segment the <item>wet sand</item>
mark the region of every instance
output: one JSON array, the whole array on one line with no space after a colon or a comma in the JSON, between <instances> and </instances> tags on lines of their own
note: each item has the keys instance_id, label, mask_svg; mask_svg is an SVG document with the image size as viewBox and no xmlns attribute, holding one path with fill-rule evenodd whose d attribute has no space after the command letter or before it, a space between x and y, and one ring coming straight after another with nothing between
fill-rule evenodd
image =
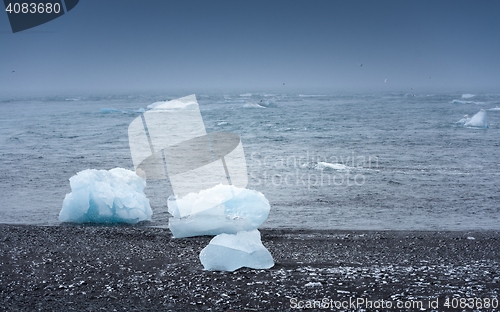
<instances>
[{"instance_id":1,"label":"wet sand","mask_svg":"<svg viewBox=\"0 0 500 312\"><path fill-rule=\"evenodd\" d=\"M428 310L444 311L447 298L450 306L460 304L461 298L479 298L483 305L488 297L492 305L499 298L500 284L500 231L457 232L373 231L324 231L262 230L262 240L273 256L276 264L269 270L240 269L234 272L213 272L204 270L198 258L200 252L210 241L210 237L173 239L169 230L138 226L119 226L115 227L66 225L51 227L16 225L0 225L0 310L5 311L186 311L201 310L224 311L285 311L313 307L317 310L332 310L385 311L389 303L396 312L398 304L414 305L416 311L420 303ZM477 301L464 309L468 311L478 310ZM429 309L429 301L440 306Z\"/></svg>"}]
</instances>

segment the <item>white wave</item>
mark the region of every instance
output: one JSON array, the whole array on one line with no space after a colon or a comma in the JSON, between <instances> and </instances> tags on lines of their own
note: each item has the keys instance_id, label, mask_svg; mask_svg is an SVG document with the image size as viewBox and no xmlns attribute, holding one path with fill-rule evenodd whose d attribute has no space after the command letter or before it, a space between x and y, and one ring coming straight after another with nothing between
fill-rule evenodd
<instances>
[{"instance_id":1,"label":"white wave","mask_svg":"<svg viewBox=\"0 0 500 312\"><path fill-rule=\"evenodd\" d=\"M161 110L180 109L184 109L189 107L194 104L197 105L196 99L193 100L193 98L189 98L189 99L181 101L177 100L157 101L147 106L147 109L157 109Z\"/></svg>"},{"instance_id":2,"label":"white wave","mask_svg":"<svg viewBox=\"0 0 500 312\"><path fill-rule=\"evenodd\" d=\"M252 95L252 93L243 93L245 94L240 94L241 97L251 97Z\"/></svg>"},{"instance_id":3,"label":"white wave","mask_svg":"<svg viewBox=\"0 0 500 312\"><path fill-rule=\"evenodd\" d=\"M269 108L273 108L278 106L273 102L269 100L262 100L257 104L263 107Z\"/></svg>"},{"instance_id":4,"label":"white wave","mask_svg":"<svg viewBox=\"0 0 500 312\"><path fill-rule=\"evenodd\" d=\"M122 111L117 109L111 108L101 108L100 111L100 113L106 114L107 113L122 113Z\"/></svg>"},{"instance_id":5,"label":"white wave","mask_svg":"<svg viewBox=\"0 0 500 312\"><path fill-rule=\"evenodd\" d=\"M315 168L319 170L328 169L326 168L331 169L339 171L349 171L350 169L350 167L342 164L336 163L335 164L324 162L318 162Z\"/></svg>"},{"instance_id":6,"label":"white wave","mask_svg":"<svg viewBox=\"0 0 500 312\"><path fill-rule=\"evenodd\" d=\"M245 108L267 108L256 103L247 103L242 106Z\"/></svg>"},{"instance_id":7,"label":"white wave","mask_svg":"<svg viewBox=\"0 0 500 312\"><path fill-rule=\"evenodd\" d=\"M468 99L476 96L473 94L462 94L462 98L464 99Z\"/></svg>"},{"instance_id":8,"label":"white wave","mask_svg":"<svg viewBox=\"0 0 500 312\"><path fill-rule=\"evenodd\" d=\"M487 110L491 111L500 111L500 107L496 106L498 107L491 108Z\"/></svg>"},{"instance_id":9,"label":"white wave","mask_svg":"<svg viewBox=\"0 0 500 312\"><path fill-rule=\"evenodd\" d=\"M313 95L304 94L300 94L297 96L302 97L323 97L328 95L317 95L311 94Z\"/></svg>"},{"instance_id":10,"label":"white wave","mask_svg":"<svg viewBox=\"0 0 500 312\"><path fill-rule=\"evenodd\" d=\"M471 101L467 101L454 99L451 103L454 104L471 104L480 105L485 104L485 102Z\"/></svg>"},{"instance_id":11,"label":"white wave","mask_svg":"<svg viewBox=\"0 0 500 312\"><path fill-rule=\"evenodd\" d=\"M222 122L218 122L217 125L218 126L228 125L228 122L226 121L220 121Z\"/></svg>"},{"instance_id":12,"label":"white wave","mask_svg":"<svg viewBox=\"0 0 500 312\"><path fill-rule=\"evenodd\" d=\"M103 114L118 113L129 114L140 113L144 113L145 111L145 109L144 108L140 108L136 110L122 110L111 108L101 108L99 112Z\"/></svg>"},{"instance_id":13,"label":"white wave","mask_svg":"<svg viewBox=\"0 0 500 312\"><path fill-rule=\"evenodd\" d=\"M156 107L168 101L158 101L156 102L155 102L151 104L150 103L147 107L147 109L151 109Z\"/></svg>"}]
</instances>

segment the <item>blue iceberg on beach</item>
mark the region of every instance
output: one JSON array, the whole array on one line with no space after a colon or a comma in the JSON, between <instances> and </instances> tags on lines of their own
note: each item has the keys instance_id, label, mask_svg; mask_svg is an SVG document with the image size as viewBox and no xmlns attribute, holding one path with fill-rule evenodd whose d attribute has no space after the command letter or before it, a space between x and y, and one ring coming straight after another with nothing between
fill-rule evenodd
<instances>
[{"instance_id":1,"label":"blue iceberg on beach","mask_svg":"<svg viewBox=\"0 0 500 312\"><path fill-rule=\"evenodd\" d=\"M141 221L150 220L152 215L152 211L149 202L144 193L146 182L143 178L137 176L135 172L121 168L116 168L108 171L104 170L87 169L78 173L69 179L72 192L66 195L59 216L60 222L89 223L120 223L135 224Z\"/></svg>"},{"instance_id":2,"label":"blue iceberg on beach","mask_svg":"<svg viewBox=\"0 0 500 312\"><path fill-rule=\"evenodd\" d=\"M240 231L248 231L256 229L266 220L270 211L270 206L268 201L262 193L252 190L240 188L230 185L224 185L220 184L210 189L204 190L198 193L191 193L181 198L169 198L168 205L168 210L173 216L169 221L169 227L173 235L177 238L207 235L217 235L223 233L227 233L234 234Z\"/></svg>"}]
</instances>

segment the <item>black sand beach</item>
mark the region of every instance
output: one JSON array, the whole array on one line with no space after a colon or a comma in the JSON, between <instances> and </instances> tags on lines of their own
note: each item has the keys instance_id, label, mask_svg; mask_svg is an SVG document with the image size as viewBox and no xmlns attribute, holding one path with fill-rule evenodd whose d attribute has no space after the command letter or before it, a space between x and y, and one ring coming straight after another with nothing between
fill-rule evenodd
<instances>
[{"instance_id":1,"label":"black sand beach","mask_svg":"<svg viewBox=\"0 0 500 312\"><path fill-rule=\"evenodd\" d=\"M184 311L201 310L224 311L281 311L311 308L318 310L380 311L391 310L479 310L480 306L489 311L498 303L500 286L499 261L500 231L460 232L348 231L317 231L261 230L263 243L271 252L276 263L270 270L241 269L234 272L205 272L198 258L200 250L208 244L210 237L174 239L168 229L142 227L60 226L50 227L15 225L0 225L0 311Z\"/></svg>"}]
</instances>

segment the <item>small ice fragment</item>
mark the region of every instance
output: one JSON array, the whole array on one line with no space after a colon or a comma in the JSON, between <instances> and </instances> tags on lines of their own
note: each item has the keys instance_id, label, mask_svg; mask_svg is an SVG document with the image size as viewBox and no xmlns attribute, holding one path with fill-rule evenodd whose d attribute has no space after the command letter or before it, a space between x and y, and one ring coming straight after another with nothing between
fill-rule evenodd
<instances>
[{"instance_id":1,"label":"small ice fragment","mask_svg":"<svg viewBox=\"0 0 500 312\"><path fill-rule=\"evenodd\" d=\"M467 115L469 114L466 114L463 116L464 117L455 123L462 126L466 124L465 123L469 122L471 118Z\"/></svg>"},{"instance_id":2,"label":"small ice fragment","mask_svg":"<svg viewBox=\"0 0 500 312\"><path fill-rule=\"evenodd\" d=\"M475 237L469 236L466 238L469 240L475 240Z\"/></svg>"},{"instance_id":3,"label":"small ice fragment","mask_svg":"<svg viewBox=\"0 0 500 312\"><path fill-rule=\"evenodd\" d=\"M134 224L138 222L151 219L152 211L148 200L143 192L146 185L146 181L138 176L132 171L121 168L116 168L108 171L104 170L87 169L80 172L70 178L70 184L72 192L66 195L59 216L60 222L67 222L84 223L88 222L105 223L125 223Z\"/></svg>"},{"instance_id":4,"label":"small ice fragment","mask_svg":"<svg viewBox=\"0 0 500 312\"><path fill-rule=\"evenodd\" d=\"M203 249L200 253L200 261L206 270L233 271L242 267L246 267L256 269L268 269L274 266L274 261L270 253L262 244L259 230L243 231L234 234L222 234L218 235L211 240L208 246Z\"/></svg>"}]
</instances>

